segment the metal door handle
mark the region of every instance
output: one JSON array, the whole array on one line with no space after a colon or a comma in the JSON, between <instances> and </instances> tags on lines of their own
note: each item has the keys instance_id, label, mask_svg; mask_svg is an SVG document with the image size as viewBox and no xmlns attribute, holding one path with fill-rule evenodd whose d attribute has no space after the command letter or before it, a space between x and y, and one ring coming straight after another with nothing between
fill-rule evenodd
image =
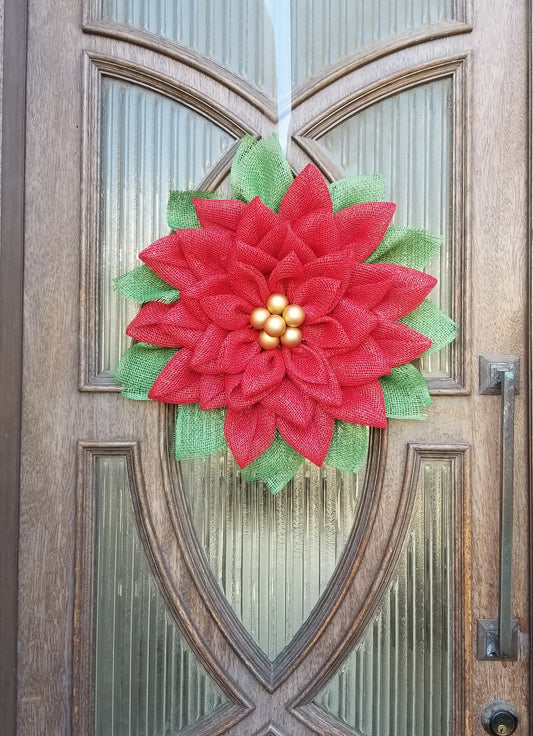
<instances>
[{"instance_id":1,"label":"metal door handle","mask_svg":"<svg viewBox=\"0 0 533 736\"><path fill-rule=\"evenodd\" d=\"M478 620L478 659L509 660L516 660L518 647L518 622L512 620L512 569L513 535L514 471L514 416L515 396L519 389L519 356L480 356L480 394L488 394L501 393L501 447L500 462L501 488L500 511L500 581L499 620L488 619Z\"/></svg>"}]
</instances>

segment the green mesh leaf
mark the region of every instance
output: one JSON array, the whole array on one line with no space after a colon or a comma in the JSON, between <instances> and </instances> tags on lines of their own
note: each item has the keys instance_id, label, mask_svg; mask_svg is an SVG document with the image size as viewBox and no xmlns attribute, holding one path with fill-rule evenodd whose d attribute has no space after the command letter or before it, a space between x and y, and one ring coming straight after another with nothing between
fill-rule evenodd
<instances>
[{"instance_id":1,"label":"green mesh leaf","mask_svg":"<svg viewBox=\"0 0 533 736\"><path fill-rule=\"evenodd\" d=\"M355 472L359 470L367 455L369 438L369 428L366 426L335 420L335 424L334 431L329 451L325 462L329 465L344 471Z\"/></svg>"},{"instance_id":2,"label":"green mesh leaf","mask_svg":"<svg viewBox=\"0 0 533 736\"><path fill-rule=\"evenodd\" d=\"M167 222L171 230L175 230L185 228L198 228L200 226L193 203L192 199L216 199L220 197L217 194L212 192L198 190L194 191L179 191L173 190L170 194L167 206Z\"/></svg>"},{"instance_id":3,"label":"green mesh leaf","mask_svg":"<svg viewBox=\"0 0 533 736\"><path fill-rule=\"evenodd\" d=\"M418 230L400 226L391 225L377 249L365 260L370 263L390 263L401 265L420 270L424 268L440 248L442 241L440 237L429 233L423 230Z\"/></svg>"},{"instance_id":4,"label":"green mesh leaf","mask_svg":"<svg viewBox=\"0 0 533 736\"><path fill-rule=\"evenodd\" d=\"M160 301L167 304L179 300L179 291L168 284L144 264L116 279L114 285L116 289L121 291L124 296L142 304L151 301Z\"/></svg>"},{"instance_id":5,"label":"green mesh leaf","mask_svg":"<svg viewBox=\"0 0 533 736\"><path fill-rule=\"evenodd\" d=\"M143 343L136 343L125 352L120 361L113 379L123 386L123 397L139 400L147 400L149 391L159 374L177 351L176 349L153 346Z\"/></svg>"},{"instance_id":6,"label":"green mesh leaf","mask_svg":"<svg viewBox=\"0 0 533 736\"><path fill-rule=\"evenodd\" d=\"M282 151L277 137L273 135L267 138L257 141L248 136L244 137L235 155L231 170L231 185L233 198L247 202L251 201L255 196L259 196L263 203L277 213L282 199L294 177Z\"/></svg>"},{"instance_id":7,"label":"green mesh leaf","mask_svg":"<svg viewBox=\"0 0 533 736\"><path fill-rule=\"evenodd\" d=\"M412 312L398 321L403 323L431 339L433 344L426 354L437 352L456 338L458 333L458 325L448 316L441 311L435 304L428 300L424 300L420 306Z\"/></svg>"},{"instance_id":8,"label":"green mesh leaf","mask_svg":"<svg viewBox=\"0 0 533 736\"><path fill-rule=\"evenodd\" d=\"M349 206L366 202L383 201L385 190L385 180L383 176L379 174L370 174L366 175L353 176L341 179L329 184L329 189L333 205L333 212L335 213Z\"/></svg>"},{"instance_id":9,"label":"green mesh leaf","mask_svg":"<svg viewBox=\"0 0 533 736\"><path fill-rule=\"evenodd\" d=\"M224 432L225 409L202 410L198 404L180 405L177 412L175 430L175 454L176 460L189 460L204 457L227 448Z\"/></svg>"},{"instance_id":10,"label":"green mesh leaf","mask_svg":"<svg viewBox=\"0 0 533 736\"><path fill-rule=\"evenodd\" d=\"M383 376L379 379L382 387L385 402L386 416L393 419L425 419L425 409L432 404L425 380L417 369L411 363L392 368L390 375Z\"/></svg>"},{"instance_id":11,"label":"green mesh leaf","mask_svg":"<svg viewBox=\"0 0 533 736\"><path fill-rule=\"evenodd\" d=\"M258 458L241 470L242 478L248 482L259 480L263 481L275 495L291 480L303 461L303 457L285 442L285 441L277 432L275 438L270 447Z\"/></svg>"}]
</instances>

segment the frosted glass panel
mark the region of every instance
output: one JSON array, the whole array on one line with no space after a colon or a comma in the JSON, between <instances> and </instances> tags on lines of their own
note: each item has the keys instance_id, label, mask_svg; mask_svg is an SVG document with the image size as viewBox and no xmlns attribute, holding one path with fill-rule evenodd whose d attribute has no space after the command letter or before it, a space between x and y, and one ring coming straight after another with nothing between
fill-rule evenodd
<instances>
[{"instance_id":1,"label":"frosted glass panel","mask_svg":"<svg viewBox=\"0 0 533 736\"><path fill-rule=\"evenodd\" d=\"M96 459L96 480L94 654L94 736L153 736L157 734L174 734L212 712L224 702L224 697L209 679L187 647L165 609L165 605L153 579L136 529L124 457L101 457Z\"/></svg>"},{"instance_id":2,"label":"frosted glass panel","mask_svg":"<svg viewBox=\"0 0 533 736\"><path fill-rule=\"evenodd\" d=\"M454 618L452 575L453 566L452 469L450 460L423 460L412 523L393 583L385 595L377 613L353 653L315 701L317 705L364 736L447 736L451 734L452 684L452 625Z\"/></svg>"},{"instance_id":3,"label":"frosted glass panel","mask_svg":"<svg viewBox=\"0 0 533 736\"><path fill-rule=\"evenodd\" d=\"M386 198L398 204L394 222L412 227L424 228L443 236L443 245L440 253L427 269L440 280L430 296L448 315L451 309L452 289L451 256L452 240L451 198L452 184L452 132L453 114L451 77L417 87L390 97L354 115L318 139L319 144L346 175L375 172L383 173L387 182ZM451 372L449 347L440 352L423 358L421 362L424 375L428 378L450 377Z\"/></svg>"},{"instance_id":4,"label":"frosted glass panel","mask_svg":"<svg viewBox=\"0 0 533 736\"><path fill-rule=\"evenodd\" d=\"M325 589L340 557L353 524L364 478L364 469L357 474L345 473L329 467L318 468L306 460L294 479L275 497L263 483L242 483L235 462L228 453L200 461L189 461L180 463L184 487L196 535L215 577L235 612L253 638L273 661L298 631Z\"/></svg>"},{"instance_id":5,"label":"frosted glass panel","mask_svg":"<svg viewBox=\"0 0 533 736\"><path fill-rule=\"evenodd\" d=\"M127 301L113 289L114 279L139 265L137 255L155 239L169 233L166 221L166 207L170 189L195 189L233 142L233 137L211 122L185 106L137 85L105 77L102 81L101 116L101 151L99 277L99 318L97 372L101 376L113 376L121 354L130 344L124 330L138 310L138 305Z\"/></svg>"},{"instance_id":6,"label":"frosted glass panel","mask_svg":"<svg viewBox=\"0 0 533 736\"><path fill-rule=\"evenodd\" d=\"M326 68L378 43L428 25L457 18L456 3L450 0L327 0L201 0L101 0L100 18L143 30L176 42L210 59L244 79L273 99L286 81L276 76L276 59L283 58L283 69L289 72L288 86L296 87Z\"/></svg>"}]
</instances>

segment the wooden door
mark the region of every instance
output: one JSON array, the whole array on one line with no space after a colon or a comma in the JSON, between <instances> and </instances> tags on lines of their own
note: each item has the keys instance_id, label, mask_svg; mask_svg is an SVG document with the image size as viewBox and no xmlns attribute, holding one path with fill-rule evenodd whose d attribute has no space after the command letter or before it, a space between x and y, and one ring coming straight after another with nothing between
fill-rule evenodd
<instances>
[{"instance_id":1,"label":"wooden door","mask_svg":"<svg viewBox=\"0 0 533 736\"><path fill-rule=\"evenodd\" d=\"M29 6L23 400L19 571L18 734L147 735L180 733L291 736L309 734L481 734L480 714L485 704L502 698L518 708L518 734L528 733L528 328L529 322L528 3L524 0L456 2L368 3L127 3L32 0ZM169 188L226 188L234 148L244 133L264 137L274 130L287 139L288 159L296 172L313 160L329 178L380 170L388 179L389 195L398 205L398 223L441 230L445 239L441 258L431 266L440 276L439 303L462 326L458 341L422 364L434 398L427 422L391 422L386 433L373 432L365 471L354 478L306 466L294 484L274 500L259 484L242 485L228 456L176 465L172 458L172 409L122 398L112 378L131 311L111 289L114 277L134 266L138 250L165 231L165 206ZM478 355L521 355L521 389L516 398L513 616L520 624L518 661L482 661L476 657L477 620L496 618L498 610L500 398L479 394ZM281 97L291 89L290 114Z\"/></svg>"}]
</instances>

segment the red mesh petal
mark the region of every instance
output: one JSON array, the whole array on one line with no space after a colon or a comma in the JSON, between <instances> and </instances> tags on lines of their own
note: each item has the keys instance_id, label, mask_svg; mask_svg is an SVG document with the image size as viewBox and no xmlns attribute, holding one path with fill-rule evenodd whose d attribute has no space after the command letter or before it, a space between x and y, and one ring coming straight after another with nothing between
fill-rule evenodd
<instances>
[{"instance_id":1,"label":"red mesh petal","mask_svg":"<svg viewBox=\"0 0 533 736\"><path fill-rule=\"evenodd\" d=\"M169 361L154 383L148 395L150 399L173 404L187 404L198 403L200 399L200 374L190 369L190 360L192 353L189 349L183 348Z\"/></svg>"},{"instance_id":2,"label":"red mesh petal","mask_svg":"<svg viewBox=\"0 0 533 736\"><path fill-rule=\"evenodd\" d=\"M268 276L277 263L277 259L272 255L264 251L259 247L251 246L240 241L236 241L234 251L234 260L250 266L256 269L265 276Z\"/></svg>"},{"instance_id":3,"label":"red mesh petal","mask_svg":"<svg viewBox=\"0 0 533 736\"><path fill-rule=\"evenodd\" d=\"M251 403L250 396L245 396L242 390L242 381L244 372L240 373L230 374L225 375L226 394L228 406L236 410L243 410L249 407ZM253 398L256 403L263 400L270 392L271 388L267 387L263 393Z\"/></svg>"},{"instance_id":4,"label":"red mesh petal","mask_svg":"<svg viewBox=\"0 0 533 736\"><path fill-rule=\"evenodd\" d=\"M373 332L372 335L385 355L390 365L395 366L410 362L419 356L431 347L432 343L430 339L401 323L397 322L386 322L377 326Z\"/></svg>"},{"instance_id":5,"label":"red mesh petal","mask_svg":"<svg viewBox=\"0 0 533 736\"><path fill-rule=\"evenodd\" d=\"M279 217L261 201L258 197L254 197L244 211L237 230L236 237L241 241L253 246L259 246L263 238L267 235L279 225Z\"/></svg>"},{"instance_id":6,"label":"red mesh petal","mask_svg":"<svg viewBox=\"0 0 533 736\"><path fill-rule=\"evenodd\" d=\"M304 264L314 260L316 256L312 248L296 235L289 226L285 235L284 239L278 252L278 257L280 260L292 253L296 254L296 255L303 265Z\"/></svg>"},{"instance_id":7,"label":"red mesh petal","mask_svg":"<svg viewBox=\"0 0 533 736\"><path fill-rule=\"evenodd\" d=\"M394 279L390 273L381 269L381 264L360 264L354 268L351 276L350 283L345 293L346 297L368 309L372 309L384 299L388 292L394 286Z\"/></svg>"},{"instance_id":8,"label":"red mesh petal","mask_svg":"<svg viewBox=\"0 0 533 736\"><path fill-rule=\"evenodd\" d=\"M294 297L296 287L301 283L304 273L303 266L295 253L292 252L279 262L273 270L268 281L269 293L279 293L286 294L290 302Z\"/></svg>"},{"instance_id":9,"label":"red mesh petal","mask_svg":"<svg viewBox=\"0 0 533 736\"><path fill-rule=\"evenodd\" d=\"M218 365L220 351L223 343L228 334L227 331L214 324L210 324L198 340L193 352L191 359L191 366L196 372L215 374L220 372Z\"/></svg>"},{"instance_id":10,"label":"red mesh petal","mask_svg":"<svg viewBox=\"0 0 533 736\"><path fill-rule=\"evenodd\" d=\"M289 227L285 221L279 220L276 226L266 233L258 244L258 247L265 252L278 258L282 258L284 254L280 254L284 248L284 244L286 240Z\"/></svg>"},{"instance_id":11,"label":"red mesh petal","mask_svg":"<svg viewBox=\"0 0 533 736\"><path fill-rule=\"evenodd\" d=\"M308 263L304 266L304 273L306 279L317 277L327 277L349 283L353 269L356 265L356 257L352 250L343 250L327 254L316 259Z\"/></svg>"},{"instance_id":12,"label":"red mesh petal","mask_svg":"<svg viewBox=\"0 0 533 736\"><path fill-rule=\"evenodd\" d=\"M198 279L203 279L219 275L223 275L227 272L233 247L233 241L222 228L211 227L205 230L192 230L183 245L183 251L189 267Z\"/></svg>"},{"instance_id":13,"label":"red mesh petal","mask_svg":"<svg viewBox=\"0 0 533 736\"><path fill-rule=\"evenodd\" d=\"M285 364L280 349L262 351L249 362L244 372L242 380L242 390L245 397L255 401L260 396L264 396L265 392L269 392L277 387L282 380L285 374Z\"/></svg>"},{"instance_id":14,"label":"red mesh petal","mask_svg":"<svg viewBox=\"0 0 533 736\"><path fill-rule=\"evenodd\" d=\"M330 365L336 376L341 386L354 386L364 384L390 372L390 364L387 358L375 340L370 337L353 350L345 353L334 355L329 358Z\"/></svg>"},{"instance_id":15,"label":"red mesh petal","mask_svg":"<svg viewBox=\"0 0 533 736\"><path fill-rule=\"evenodd\" d=\"M359 260L362 261L375 250L381 241L390 223L396 207L394 204L385 202L372 202L354 205L340 211L334 215L340 238L344 248L349 247L354 250Z\"/></svg>"},{"instance_id":16,"label":"red mesh petal","mask_svg":"<svg viewBox=\"0 0 533 736\"><path fill-rule=\"evenodd\" d=\"M332 409L325 406L326 410L339 420L382 428L386 428L386 419L384 398L380 383L376 380L357 387L343 387L342 394L342 406Z\"/></svg>"},{"instance_id":17,"label":"red mesh petal","mask_svg":"<svg viewBox=\"0 0 533 736\"><path fill-rule=\"evenodd\" d=\"M189 231L180 229L179 233L173 233L156 241L140 253L139 257L152 271L169 284L179 289L193 285L197 280L183 254L181 237Z\"/></svg>"},{"instance_id":18,"label":"red mesh petal","mask_svg":"<svg viewBox=\"0 0 533 736\"><path fill-rule=\"evenodd\" d=\"M231 285L228 277L224 275L219 275L204 279L185 289L180 292L180 299L186 306L189 312L201 321L207 325L213 320L204 307L206 298L215 295L231 293Z\"/></svg>"},{"instance_id":19,"label":"red mesh petal","mask_svg":"<svg viewBox=\"0 0 533 736\"><path fill-rule=\"evenodd\" d=\"M217 225L232 231L236 230L247 206L245 203L235 200L199 199L194 199L193 202L201 227L206 228L212 225Z\"/></svg>"},{"instance_id":20,"label":"red mesh petal","mask_svg":"<svg viewBox=\"0 0 533 736\"><path fill-rule=\"evenodd\" d=\"M202 302L202 306L204 311L215 324L224 329L229 331L237 329L241 329L249 325L249 317L251 312L255 305L248 301L231 293L205 297Z\"/></svg>"},{"instance_id":21,"label":"red mesh petal","mask_svg":"<svg viewBox=\"0 0 533 736\"><path fill-rule=\"evenodd\" d=\"M239 262L235 262L231 268L230 277L233 292L257 307L265 304L270 292L265 276L257 269L252 266Z\"/></svg>"},{"instance_id":22,"label":"red mesh petal","mask_svg":"<svg viewBox=\"0 0 533 736\"><path fill-rule=\"evenodd\" d=\"M314 211L292 224L292 228L296 235L304 241L314 253L317 258L343 248L346 246L341 239L334 219L330 212L318 211Z\"/></svg>"},{"instance_id":23,"label":"red mesh petal","mask_svg":"<svg viewBox=\"0 0 533 736\"><path fill-rule=\"evenodd\" d=\"M348 337L353 348L360 344L372 331L379 320L373 313L347 299L343 299L339 303L332 311L329 316L335 318L343 327Z\"/></svg>"},{"instance_id":24,"label":"red mesh petal","mask_svg":"<svg viewBox=\"0 0 533 736\"><path fill-rule=\"evenodd\" d=\"M305 324L301 327L304 340L312 347L314 346L326 349L345 349L351 347L352 344L348 335L340 323L335 319L330 316L324 316L313 321L313 324Z\"/></svg>"},{"instance_id":25,"label":"red mesh petal","mask_svg":"<svg viewBox=\"0 0 533 736\"><path fill-rule=\"evenodd\" d=\"M134 339L157 346L174 347L178 347L182 345L179 334L166 317L173 309L177 305L168 305L158 302L148 302L139 312L126 329L127 334ZM201 334L201 331L195 330L197 335Z\"/></svg>"},{"instance_id":26,"label":"red mesh petal","mask_svg":"<svg viewBox=\"0 0 533 736\"><path fill-rule=\"evenodd\" d=\"M229 333L221 347L218 362L220 371L226 373L242 373L252 358L258 354L261 350L258 340L258 332L249 328L243 328Z\"/></svg>"},{"instance_id":27,"label":"red mesh petal","mask_svg":"<svg viewBox=\"0 0 533 736\"><path fill-rule=\"evenodd\" d=\"M304 344L291 348L283 348L283 355L288 372L293 378L315 383L326 383L328 375L328 364L323 354L319 351Z\"/></svg>"},{"instance_id":28,"label":"red mesh petal","mask_svg":"<svg viewBox=\"0 0 533 736\"><path fill-rule=\"evenodd\" d=\"M315 349L303 344L295 348L283 348L282 351L287 371L295 385L305 393L319 401L325 402L334 406L339 404L342 398L340 387L334 373L327 360L319 349Z\"/></svg>"},{"instance_id":29,"label":"red mesh petal","mask_svg":"<svg viewBox=\"0 0 533 736\"><path fill-rule=\"evenodd\" d=\"M226 373L224 377L225 381L225 388L228 404L228 406L236 410L244 409L250 405L250 400L243 396L242 387L242 381L243 371L239 373Z\"/></svg>"},{"instance_id":30,"label":"red mesh petal","mask_svg":"<svg viewBox=\"0 0 533 736\"><path fill-rule=\"evenodd\" d=\"M313 419L305 426L297 425L279 416L276 422L278 430L287 443L309 460L319 466L325 461L330 446L334 428L334 418L317 405Z\"/></svg>"},{"instance_id":31,"label":"red mesh petal","mask_svg":"<svg viewBox=\"0 0 533 736\"><path fill-rule=\"evenodd\" d=\"M290 221L295 221L309 213L317 210L321 210L332 213L332 203L327 184L316 166L309 164L294 180L284 196L279 209L279 216Z\"/></svg>"},{"instance_id":32,"label":"red mesh petal","mask_svg":"<svg viewBox=\"0 0 533 736\"><path fill-rule=\"evenodd\" d=\"M306 426L310 421L313 415L316 402L301 391L295 385L288 377L285 377L278 386L275 391L270 392L266 397L262 399L262 404L273 411L276 415L285 419L299 426Z\"/></svg>"},{"instance_id":33,"label":"red mesh petal","mask_svg":"<svg viewBox=\"0 0 533 736\"><path fill-rule=\"evenodd\" d=\"M225 381L223 376L217 375L202 375L200 379L200 409L207 410L221 408L226 406L227 400L225 390Z\"/></svg>"},{"instance_id":34,"label":"red mesh petal","mask_svg":"<svg viewBox=\"0 0 533 736\"><path fill-rule=\"evenodd\" d=\"M310 322L325 315L333 309L342 295L343 291L341 281L335 279L318 277L307 280L300 286L296 290L294 294L294 302L302 307L306 314L306 320Z\"/></svg>"},{"instance_id":35,"label":"red mesh petal","mask_svg":"<svg viewBox=\"0 0 533 736\"><path fill-rule=\"evenodd\" d=\"M259 456L272 444L275 434L275 418L273 413L261 405L257 404L240 411L229 408L226 413L224 428L225 437L229 447L238 464L241 468L246 466Z\"/></svg>"},{"instance_id":36,"label":"red mesh petal","mask_svg":"<svg viewBox=\"0 0 533 736\"><path fill-rule=\"evenodd\" d=\"M380 269L393 280L393 285L376 307L375 311L380 317L395 320L404 316L419 306L437 283L437 279L429 274L410 268L391 264L380 264Z\"/></svg>"}]
</instances>

